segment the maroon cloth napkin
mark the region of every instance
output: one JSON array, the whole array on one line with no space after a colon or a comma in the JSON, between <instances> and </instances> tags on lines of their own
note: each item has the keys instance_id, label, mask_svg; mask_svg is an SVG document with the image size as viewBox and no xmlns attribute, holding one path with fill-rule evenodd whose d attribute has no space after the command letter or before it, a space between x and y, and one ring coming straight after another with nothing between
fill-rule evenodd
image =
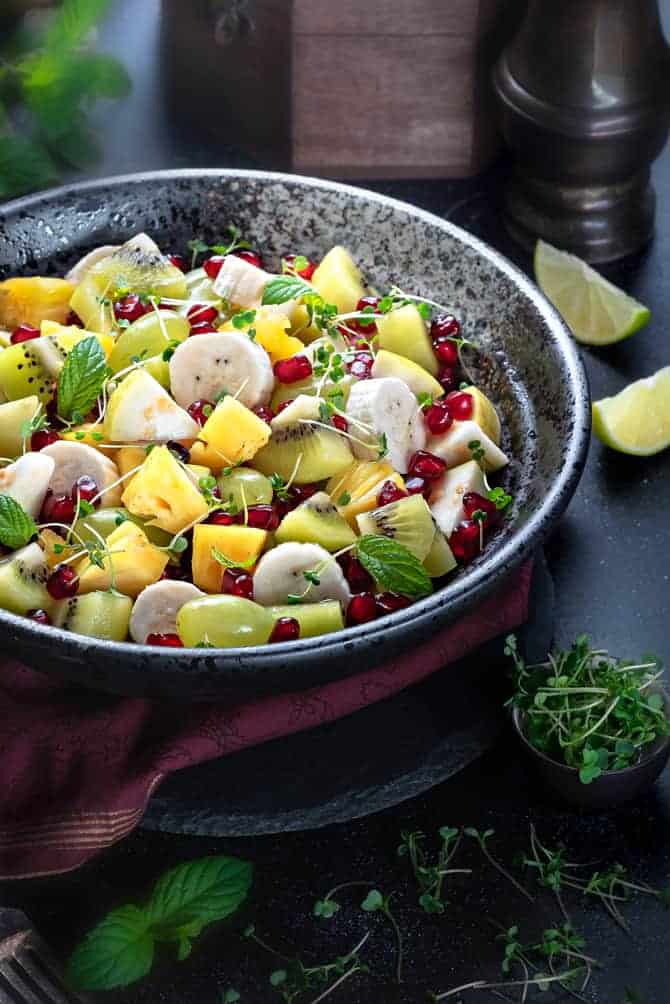
<instances>
[{"instance_id":1,"label":"maroon cloth napkin","mask_svg":"<svg viewBox=\"0 0 670 1004\"><path fill-rule=\"evenodd\" d=\"M86 691L12 661L0 665L0 878L30 877L72 870L130 833L140 821L149 798L163 778L171 772L340 718L392 695L417 682L490 639L520 625L526 619L531 568L528 563L501 590L483 602L479 608L418 647L373 670L309 690L232 705L176 703L117 697Z\"/></svg>"}]
</instances>

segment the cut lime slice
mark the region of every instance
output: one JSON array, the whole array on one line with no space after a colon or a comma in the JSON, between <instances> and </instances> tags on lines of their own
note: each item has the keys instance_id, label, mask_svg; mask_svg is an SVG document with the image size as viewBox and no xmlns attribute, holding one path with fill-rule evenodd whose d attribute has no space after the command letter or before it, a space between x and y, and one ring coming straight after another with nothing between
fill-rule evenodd
<instances>
[{"instance_id":1,"label":"cut lime slice","mask_svg":"<svg viewBox=\"0 0 670 1004\"><path fill-rule=\"evenodd\" d=\"M546 296L561 314L579 343L598 346L612 344L632 335L647 323L651 315L647 308L614 285L577 257L561 251L542 241L537 241L534 263L536 281Z\"/></svg>"},{"instance_id":2,"label":"cut lime slice","mask_svg":"<svg viewBox=\"0 0 670 1004\"><path fill-rule=\"evenodd\" d=\"M654 455L670 446L670 365L649 377L632 383L615 396L593 403L593 429L599 439L608 446L622 453L638 456Z\"/></svg>"}]
</instances>

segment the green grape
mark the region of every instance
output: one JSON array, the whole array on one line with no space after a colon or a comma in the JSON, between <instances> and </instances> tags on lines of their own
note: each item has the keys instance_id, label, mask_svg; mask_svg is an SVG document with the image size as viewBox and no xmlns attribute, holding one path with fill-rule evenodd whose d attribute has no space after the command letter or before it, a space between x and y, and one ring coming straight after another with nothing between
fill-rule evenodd
<instances>
[{"instance_id":1,"label":"green grape","mask_svg":"<svg viewBox=\"0 0 670 1004\"><path fill-rule=\"evenodd\" d=\"M221 497L224 502L232 502L238 510L243 510L245 503L247 507L262 504L268 504L272 502L273 490L269 479L259 472L251 468L245 467L235 468L229 475L220 475L218 479L218 486L221 493Z\"/></svg>"},{"instance_id":2,"label":"green grape","mask_svg":"<svg viewBox=\"0 0 670 1004\"><path fill-rule=\"evenodd\" d=\"M132 323L118 338L108 360L111 370L116 373L132 365L134 361L162 355L172 341L182 341L188 337L190 330L189 322L183 317L171 310L162 309L157 311L153 310Z\"/></svg>"},{"instance_id":3,"label":"green grape","mask_svg":"<svg viewBox=\"0 0 670 1004\"><path fill-rule=\"evenodd\" d=\"M129 513L126 509L119 507L101 508L90 514L77 520L74 525L75 543L79 539L85 543L99 544L99 536L105 540L120 524L125 519L132 521L144 531L151 542L159 546L165 546L172 540L172 535L158 528L147 525L142 519Z\"/></svg>"},{"instance_id":4,"label":"green grape","mask_svg":"<svg viewBox=\"0 0 670 1004\"><path fill-rule=\"evenodd\" d=\"M264 644L268 641L274 625L274 618L268 610L249 600L231 595L209 596L191 601L182 606L177 616L177 631L185 647L211 646L224 648L233 647L245 647Z\"/></svg>"}]
</instances>

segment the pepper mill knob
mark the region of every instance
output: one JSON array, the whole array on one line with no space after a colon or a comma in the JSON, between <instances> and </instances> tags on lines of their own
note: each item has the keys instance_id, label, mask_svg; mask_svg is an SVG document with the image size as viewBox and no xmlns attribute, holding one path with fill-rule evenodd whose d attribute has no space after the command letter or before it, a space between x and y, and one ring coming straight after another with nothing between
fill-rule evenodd
<instances>
[{"instance_id":1,"label":"pepper mill knob","mask_svg":"<svg viewBox=\"0 0 670 1004\"><path fill-rule=\"evenodd\" d=\"M493 78L503 133L515 157L515 170L506 192L505 220L514 238L531 246L538 236L595 264L611 261L640 250L653 236L655 197L650 181L650 165L663 148L670 126L670 52L662 31L657 0L531 0L519 32L497 62Z\"/></svg>"}]
</instances>

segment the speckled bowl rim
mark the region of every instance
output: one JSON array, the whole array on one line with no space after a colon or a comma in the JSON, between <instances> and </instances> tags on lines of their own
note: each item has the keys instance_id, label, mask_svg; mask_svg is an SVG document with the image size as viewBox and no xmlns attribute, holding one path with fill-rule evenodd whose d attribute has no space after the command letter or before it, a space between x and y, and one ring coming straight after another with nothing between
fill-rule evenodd
<instances>
[{"instance_id":1,"label":"speckled bowl rim","mask_svg":"<svg viewBox=\"0 0 670 1004\"><path fill-rule=\"evenodd\" d=\"M261 646L207 649L189 648L172 649L96 639L33 623L7 611L0 611L0 624L10 625L16 634L59 645L63 656L77 660L95 658L96 651L118 654L120 661L127 656L160 657L161 662L184 660L184 656L219 658L253 662L255 672L274 665L286 655L322 658L344 646L355 648L357 642L365 641L368 646L375 637L395 635L402 644L404 627L411 624L414 631L443 612L445 625L486 596L494 586L530 556L562 515L575 492L585 464L591 433L590 395L586 374L576 345L564 321L534 283L508 259L481 240L443 218L398 199L340 182L286 173L250 170L189 168L152 171L113 176L55 188L7 202L0 207L0 218L18 211L39 211L39 204L122 185L195 179L240 180L304 186L366 200L412 216L433 228L439 228L492 263L531 301L560 348L575 404L561 472L537 510L502 546L494 548L480 563L422 601L377 621L310 639Z\"/></svg>"}]
</instances>

